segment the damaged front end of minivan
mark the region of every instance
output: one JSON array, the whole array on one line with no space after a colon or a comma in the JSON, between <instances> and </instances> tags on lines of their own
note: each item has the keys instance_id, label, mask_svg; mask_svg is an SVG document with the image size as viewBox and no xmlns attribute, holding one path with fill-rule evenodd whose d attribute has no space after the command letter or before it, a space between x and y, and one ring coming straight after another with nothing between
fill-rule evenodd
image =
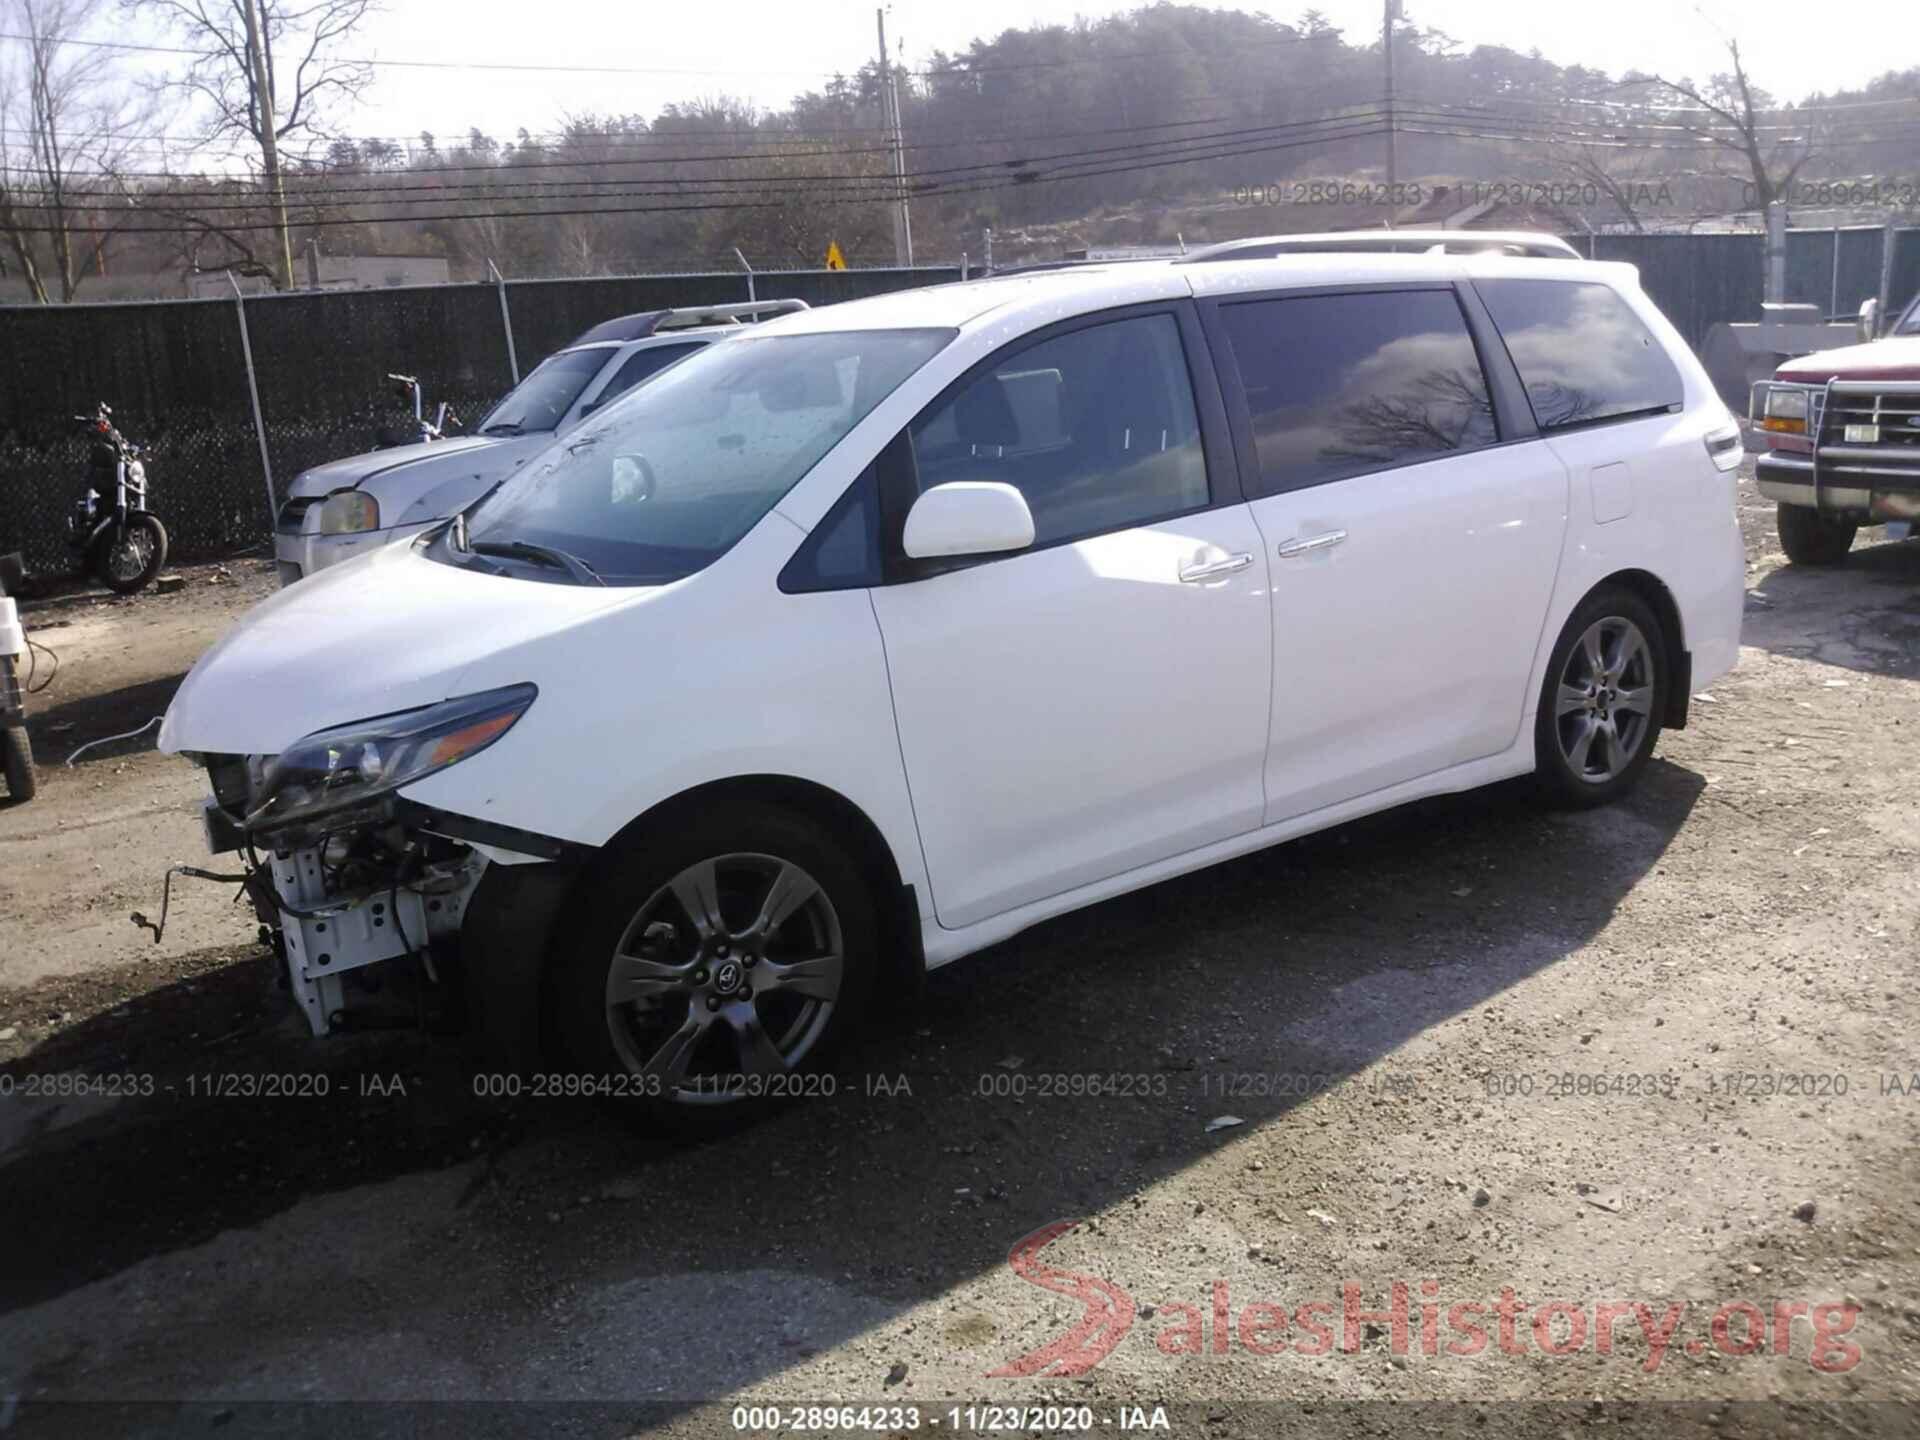
<instances>
[{"instance_id":1,"label":"damaged front end of minivan","mask_svg":"<svg viewBox=\"0 0 1920 1440\"><path fill-rule=\"evenodd\" d=\"M287 984L314 1036L351 1026L405 1023L443 1015L461 996L442 969L461 961L461 934L482 879L498 860L515 868L564 858L561 843L437 811L403 798L401 788L479 753L510 731L536 699L536 687L522 683L314 732L272 755L183 752L207 769L213 791L203 810L209 850L244 857L244 885L268 941L283 960Z\"/></svg>"}]
</instances>

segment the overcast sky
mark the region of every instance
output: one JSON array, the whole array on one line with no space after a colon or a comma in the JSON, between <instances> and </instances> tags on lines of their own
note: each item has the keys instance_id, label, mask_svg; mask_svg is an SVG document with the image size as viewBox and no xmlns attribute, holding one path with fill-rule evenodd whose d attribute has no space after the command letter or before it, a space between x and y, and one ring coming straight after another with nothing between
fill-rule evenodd
<instances>
[{"instance_id":1,"label":"overcast sky","mask_svg":"<svg viewBox=\"0 0 1920 1440\"><path fill-rule=\"evenodd\" d=\"M455 139L475 124L504 140L520 128L551 131L568 113L653 113L667 102L725 93L772 107L874 57L874 7L844 0L540 0L389 0L350 48L383 60L427 60L625 67L664 73L601 75L383 69L364 106L340 119L339 128L352 134L412 137L424 129ZM1877 73L1920 64L1920 29L1913 0L1821 0L1817 6L1773 0L1609 0L1581 5L1534 0L1405 0L1408 22L1445 31L1465 45L1498 44L1616 73L1634 67L1703 77L1724 65L1725 35L1737 33L1756 81L1784 98L1857 85ZM888 18L889 35L917 67L934 48L962 51L971 40L1007 29L1108 14L1131 7L1058 0L894 0ZM1321 0L1317 7L1356 41L1378 32L1380 0ZM1282 4L1268 12L1291 21L1306 9Z\"/></svg>"}]
</instances>

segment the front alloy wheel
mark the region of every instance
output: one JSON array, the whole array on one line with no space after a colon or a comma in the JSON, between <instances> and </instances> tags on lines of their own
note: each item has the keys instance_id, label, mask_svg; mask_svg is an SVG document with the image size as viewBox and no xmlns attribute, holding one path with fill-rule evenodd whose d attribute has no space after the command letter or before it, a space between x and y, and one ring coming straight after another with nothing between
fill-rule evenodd
<instances>
[{"instance_id":1,"label":"front alloy wheel","mask_svg":"<svg viewBox=\"0 0 1920 1440\"><path fill-rule=\"evenodd\" d=\"M96 574L103 584L118 594L132 594L150 584L164 566L168 551L168 536L159 518L149 513L138 513L129 517L125 524L110 529L96 542L95 561Z\"/></svg>"},{"instance_id":2,"label":"front alloy wheel","mask_svg":"<svg viewBox=\"0 0 1920 1440\"><path fill-rule=\"evenodd\" d=\"M821 1073L834 1046L858 1025L877 971L877 918L866 871L835 833L806 816L777 808L721 805L703 813L673 813L610 846L580 885L586 908L549 977L550 1032L565 1068L656 1127L692 1135L721 1133L788 1099L832 1094L832 1076Z\"/></svg>"},{"instance_id":3,"label":"front alloy wheel","mask_svg":"<svg viewBox=\"0 0 1920 1440\"><path fill-rule=\"evenodd\" d=\"M631 1072L654 1080L683 1104L722 1104L765 1086L744 1083L798 1071L827 1029L840 996L845 965L843 929L836 909L819 882L800 865L771 854L729 853L696 861L659 888L639 908L615 949L606 977L606 1021L612 1046Z\"/></svg>"}]
</instances>

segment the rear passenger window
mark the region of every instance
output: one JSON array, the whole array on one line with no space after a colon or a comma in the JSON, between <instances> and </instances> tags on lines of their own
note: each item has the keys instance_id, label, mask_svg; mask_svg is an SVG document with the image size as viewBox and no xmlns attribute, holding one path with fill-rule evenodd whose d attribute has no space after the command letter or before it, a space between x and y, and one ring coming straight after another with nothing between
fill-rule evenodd
<instances>
[{"instance_id":1,"label":"rear passenger window","mask_svg":"<svg viewBox=\"0 0 1920 1440\"><path fill-rule=\"evenodd\" d=\"M1627 303L1609 287L1601 283L1532 279L1477 280L1476 284L1526 388L1537 423L1544 431L1681 408L1684 399L1681 377L1666 352Z\"/></svg>"},{"instance_id":2,"label":"rear passenger window","mask_svg":"<svg viewBox=\"0 0 1920 1440\"><path fill-rule=\"evenodd\" d=\"M1228 304L1219 312L1244 388L1259 467L1258 494L1270 494L1442 456L1494 443L1497 433L1486 381L1458 302L1451 291L1425 290L1306 296Z\"/></svg>"},{"instance_id":3,"label":"rear passenger window","mask_svg":"<svg viewBox=\"0 0 1920 1440\"><path fill-rule=\"evenodd\" d=\"M613 399L698 349L703 348L701 343L656 346L637 351L627 359L593 402L596 408L606 405Z\"/></svg>"},{"instance_id":4,"label":"rear passenger window","mask_svg":"<svg viewBox=\"0 0 1920 1440\"><path fill-rule=\"evenodd\" d=\"M912 424L910 434L920 492L951 481L996 481L1012 484L1024 494L1034 517L1037 546L1150 523L1207 506L1209 489L1195 405L1177 320L1158 313L1093 325L1020 349L999 360Z\"/></svg>"}]
</instances>

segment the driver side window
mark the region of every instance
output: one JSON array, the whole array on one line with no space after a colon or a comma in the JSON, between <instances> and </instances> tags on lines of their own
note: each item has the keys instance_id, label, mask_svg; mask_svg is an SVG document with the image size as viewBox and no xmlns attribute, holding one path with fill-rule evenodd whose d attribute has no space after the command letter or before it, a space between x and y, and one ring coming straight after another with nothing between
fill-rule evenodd
<instances>
[{"instance_id":1,"label":"driver side window","mask_svg":"<svg viewBox=\"0 0 1920 1440\"><path fill-rule=\"evenodd\" d=\"M1077 329L1004 354L912 424L909 431L920 493L951 481L1000 481L1020 489L1032 512L1038 546L1156 522L1208 506L1210 495L1198 418L1177 319L1165 313L1134 316Z\"/></svg>"}]
</instances>

